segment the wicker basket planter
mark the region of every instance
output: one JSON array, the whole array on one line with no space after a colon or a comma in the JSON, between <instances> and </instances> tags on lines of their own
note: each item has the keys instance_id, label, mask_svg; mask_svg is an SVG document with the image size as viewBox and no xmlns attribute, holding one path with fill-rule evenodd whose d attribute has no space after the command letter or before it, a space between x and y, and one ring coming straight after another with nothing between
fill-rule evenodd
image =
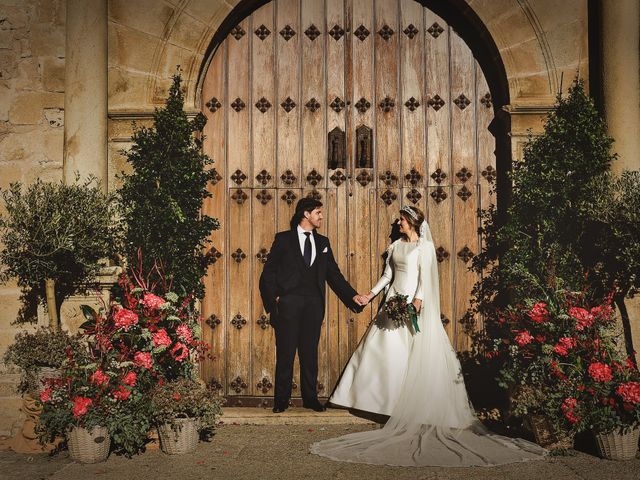
<instances>
[{"instance_id":1,"label":"wicker basket planter","mask_svg":"<svg viewBox=\"0 0 640 480\"><path fill-rule=\"evenodd\" d=\"M574 437L570 436L564 436L562 437L555 434L551 425L547 418L542 415L530 415L527 418L535 438L535 442L546 449L553 450L565 450L573 448Z\"/></svg>"},{"instance_id":2,"label":"wicker basket planter","mask_svg":"<svg viewBox=\"0 0 640 480\"><path fill-rule=\"evenodd\" d=\"M610 460L630 460L635 458L638 447L638 443L640 436L640 424L626 433L619 431L615 431L605 434L595 434L596 443L601 457Z\"/></svg>"},{"instance_id":3,"label":"wicker basket planter","mask_svg":"<svg viewBox=\"0 0 640 480\"><path fill-rule=\"evenodd\" d=\"M158 432L162 451L170 455L183 454L192 452L196 449L199 439L199 430L200 423L198 419L188 418L175 418L173 427L171 423L166 423L158 427Z\"/></svg>"},{"instance_id":4,"label":"wicker basket planter","mask_svg":"<svg viewBox=\"0 0 640 480\"><path fill-rule=\"evenodd\" d=\"M71 459L84 463L96 463L105 461L109 454L110 442L110 436L106 427L95 427L91 430L80 427L72 427L67 433L67 441Z\"/></svg>"}]
</instances>

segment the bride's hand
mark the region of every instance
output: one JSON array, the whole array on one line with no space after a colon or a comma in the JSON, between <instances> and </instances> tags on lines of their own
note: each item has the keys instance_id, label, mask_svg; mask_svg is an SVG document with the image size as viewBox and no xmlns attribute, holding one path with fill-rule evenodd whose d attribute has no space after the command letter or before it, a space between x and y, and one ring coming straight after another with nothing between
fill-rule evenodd
<instances>
[{"instance_id":1,"label":"bride's hand","mask_svg":"<svg viewBox=\"0 0 640 480\"><path fill-rule=\"evenodd\" d=\"M422 300L418 299L414 299L413 302L412 302L415 308L416 312L419 312L421 308Z\"/></svg>"}]
</instances>

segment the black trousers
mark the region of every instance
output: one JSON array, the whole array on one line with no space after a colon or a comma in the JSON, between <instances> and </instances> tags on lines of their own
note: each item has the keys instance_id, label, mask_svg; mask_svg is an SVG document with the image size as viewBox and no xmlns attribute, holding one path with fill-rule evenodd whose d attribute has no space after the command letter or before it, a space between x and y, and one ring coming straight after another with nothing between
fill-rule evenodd
<instances>
[{"instance_id":1,"label":"black trousers","mask_svg":"<svg viewBox=\"0 0 640 480\"><path fill-rule=\"evenodd\" d=\"M297 349L300 366L302 400L306 403L317 400L318 352L318 346L324 312L321 296L284 295L278 301L278 322L275 328L276 346L276 367L274 397L275 405L287 405L291 395L295 354Z\"/></svg>"}]
</instances>

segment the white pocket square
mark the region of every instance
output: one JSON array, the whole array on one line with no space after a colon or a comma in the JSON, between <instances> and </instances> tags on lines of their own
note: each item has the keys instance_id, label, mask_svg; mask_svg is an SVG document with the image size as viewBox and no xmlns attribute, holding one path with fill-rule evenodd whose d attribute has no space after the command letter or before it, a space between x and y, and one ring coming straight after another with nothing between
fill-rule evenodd
<instances>
[{"instance_id":1,"label":"white pocket square","mask_svg":"<svg viewBox=\"0 0 640 480\"><path fill-rule=\"evenodd\" d=\"M321 252L323 253L327 253L328 251L328 247L325 247L323 251Z\"/></svg>"}]
</instances>

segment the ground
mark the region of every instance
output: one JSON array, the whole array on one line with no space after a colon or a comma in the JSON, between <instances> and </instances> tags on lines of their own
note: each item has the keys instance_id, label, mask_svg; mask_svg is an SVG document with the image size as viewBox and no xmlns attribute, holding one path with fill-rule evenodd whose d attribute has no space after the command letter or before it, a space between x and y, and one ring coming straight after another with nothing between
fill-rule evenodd
<instances>
[{"instance_id":1,"label":"ground","mask_svg":"<svg viewBox=\"0 0 640 480\"><path fill-rule=\"evenodd\" d=\"M200 479L217 479L234 480L255 479L354 480L361 479L372 480L385 479L402 480L409 479L432 480L475 479L532 480L536 479L555 480L638 480L640 476L640 458L625 462L618 462L603 460L594 455L578 452L571 456L553 457L546 460L495 467L465 468L420 468L377 466L335 462L309 453L307 448L313 442L347 433L379 427L372 424L326 424L320 425L245 425L227 424L220 427L210 443L200 443L195 453L182 456L167 456L155 448L131 459L113 455L104 463L93 465L82 465L70 461L66 452L53 457L46 455L27 455L4 451L0 452L0 479L58 479L62 480L109 479L177 479L181 480Z\"/></svg>"}]
</instances>

